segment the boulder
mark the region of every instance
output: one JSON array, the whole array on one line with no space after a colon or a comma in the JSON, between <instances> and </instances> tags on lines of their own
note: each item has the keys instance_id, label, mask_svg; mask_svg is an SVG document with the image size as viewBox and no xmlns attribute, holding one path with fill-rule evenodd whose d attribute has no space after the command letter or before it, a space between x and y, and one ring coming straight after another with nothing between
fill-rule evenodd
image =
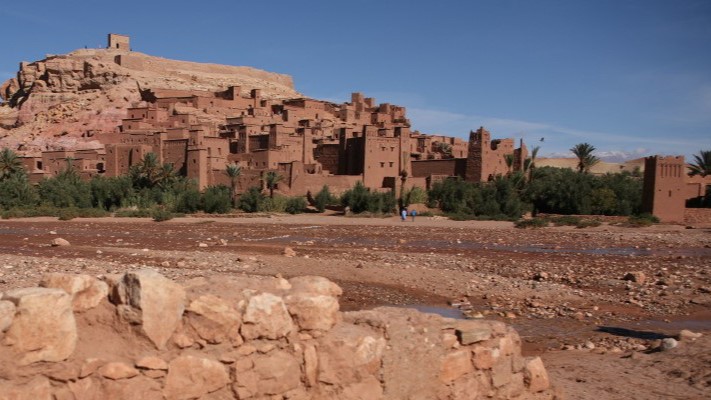
<instances>
[{"instance_id":1,"label":"boulder","mask_svg":"<svg viewBox=\"0 0 711 400\"><path fill-rule=\"evenodd\" d=\"M318 381L330 385L343 385L358 382L368 376L375 376L380 368L386 344L385 339L377 336L372 332L361 327L343 324L335 327L320 339L317 347L318 359Z\"/></svg>"},{"instance_id":2,"label":"boulder","mask_svg":"<svg viewBox=\"0 0 711 400\"><path fill-rule=\"evenodd\" d=\"M198 336L209 343L217 344L229 339L232 343L239 343L241 339L239 332L241 321L241 316L237 309L226 301L212 295L204 295L191 302L187 309L186 317L189 325L197 332Z\"/></svg>"},{"instance_id":3,"label":"boulder","mask_svg":"<svg viewBox=\"0 0 711 400\"><path fill-rule=\"evenodd\" d=\"M530 392L539 392L547 389L550 387L550 383L547 372L540 357L536 357L525 363L524 378L525 382Z\"/></svg>"},{"instance_id":4,"label":"boulder","mask_svg":"<svg viewBox=\"0 0 711 400\"><path fill-rule=\"evenodd\" d=\"M294 324L281 297L268 293L262 293L249 298L243 317L243 321L241 332L245 339L256 339L260 338L271 339L278 339L286 336L294 330Z\"/></svg>"},{"instance_id":5,"label":"boulder","mask_svg":"<svg viewBox=\"0 0 711 400\"><path fill-rule=\"evenodd\" d=\"M0 400L52 400L50 381L45 377L38 376L26 383L22 384L18 384L8 381L6 382L0 381Z\"/></svg>"},{"instance_id":6,"label":"boulder","mask_svg":"<svg viewBox=\"0 0 711 400\"><path fill-rule=\"evenodd\" d=\"M193 399L218 390L225 386L231 381L225 368L220 362L205 358L184 355L172 360L169 365L168 372L165 383L164 392L166 399L171 400Z\"/></svg>"},{"instance_id":7,"label":"boulder","mask_svg":"<svg viewBox=\"0 0 711 400\"><path fill-rule=\"evenodd\" d=\"M293 316L294 320L301 330L318 330L325 331L329 330L337 323L339 315L339 305L338 300L334 297L323 295L307 293L300 293L293 295L289 295L285 299L289 313Z\"/></svg>"},{"instance_id":8,"label":"boulder","mask_svg":"<svg viewBox=\"0 0 711 400\"><path fill-rule=\"evenodd\" d=\"M636 271L632 272L626 273L622 280L629 281L631 281L640 284L644 284L646 280L646 276L644 272L639 271Z\"/></svg>"},{"instance_id":9,"label":"boulder","mask_svg":"<svg viewBox=\"0 0 711 400\"><path fill-rule=\"evenodd\" d=\"M15 306L12 302L8 301L0 300L0 333L6 331L11 325L14 318L15 312Z\"/></svg>"},{"instance_id":10,"label":"boulder","mask_svg":"<svg viewBox=\"0 0 711 400\"><path fill-rule=\"evenodd\" d=\"M272 395L280 394L296 388L301 384L301 370L299 361L292 355L283 351L274 351L266 355L260 356L254 359L254 366L253 371L257 376L257 396Z\"/></svg>"},{"instance_id":11,"label":"boulder","mask_svg":"<svg viewBox=\"0 0 711 400\"><path fill-rule=\"evenodd\" d=\"M291 294L300 293L306 293L329 296L338 297L342 294L342 290L338 285L326 278L317 276L301 276L292 278L288 281L291 285Z\"/></svg>"},{"instance_id":12,"label":"boulder","mask_svg":"<svg viewBox=\"0 0 711 400\"><path fill-rule=\"evenodd\" d=\"M61 361L69 357L76 347L77 337L77 328L72 308L70 295L61 289L43 288L25 288L5 292L4 299L12 302L16 308L16 313L12 324L7 331L5 338L5 343L13 346L16 352L22 353L19 362L24 365L40 361L49 361L54 362Z\"/></svg>"},{"instance_id":13,"label":"boulder","mask_svg":"<svg viewBox=\"0 0 711 400\"><path fill-rule=\"evenodd\" d=\"M186 295L182 286L166 278L154 270L143 270L136 272L126 273L121 280L115 287L111 299L116 303L128 306L133 310L123 310L122 315L133 322L140 323L141 330L153 343L159 349L164 349L167 341L171 336L180 322L184 311Z\"/></svg>"},{"instance_id":14,"label":"boulder","mask_svg":"<svg viewBox=\"0 0 711 400\"><path fill-rule=\"evenodd\" d=\"M51 246L56 247L65 246L69 246L70 244L70 242L62 238L56 238L51 241Z\"/></svg>"},{"instance_id":15,"label":"boulder","mask_svg":"<svg viewBox=\"0 0 711 400\"><path fill-rule=\"evenodd\" d=\"M63 274L59 273L52 273L44 276L40 284L41 287L62 289L72 296L72 302L73 310L77 312L85 311L96 307L108 294L108 285L104 282L88 275Z\"/></svg>"}]
</instances>

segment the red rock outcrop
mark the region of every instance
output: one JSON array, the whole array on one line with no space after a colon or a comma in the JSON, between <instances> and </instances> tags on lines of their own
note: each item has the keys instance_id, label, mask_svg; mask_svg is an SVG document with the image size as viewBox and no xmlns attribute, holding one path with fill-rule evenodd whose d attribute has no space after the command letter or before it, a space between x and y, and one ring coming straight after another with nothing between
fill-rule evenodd
<instances>
[{"instance_id":1,"label":"red rock outcrop","mask_svg":"<svg viewBox=\"0 0 711 400\"><path fill-rule=\"evenodd\" d=\"M0 109L0 147L18 148L27 152L66 148L92 148L97 146L90 138L93 134L114 132L125 116L125 109L141 102L140 89L155 87L185 90L222 90L230 86L260 89L264 98L291 98L301 96L294 89L291 77L247 67L218 65L170 60L135 52L111 49L80 49L65 55L50 55L39 61L21 63L17 77L0 84L0 95L6 102Z\"/></svg>"},{"instance_id":2,"label":"red rock outcrop","mask_svg":"<svg viewBox=\"0 0 711 400\"><path fill-rule=\"evenodd\" d=\"M83 285L60 285L70 290L31 288L3 295L17 304L17 313L7 306L11 321L7 333L0 335L0 399L90 399L260 399L267 398L316 399L474 399L483 398L550 399L555 397L541 359L522 357L519 337L513 329L500 322L449 319L408 309L389 308L343 313L332 310L341 289L325 278L301 277L289 281L279 278L235 278L231 280L193 280L175 290L186 291L178 325L167 324L160 333L171 337L162 347L143 319L125 320L127 304L137 313L154 309L171 296L160 289L167 287L156 272L138 271L107 282L111 287L113 305L105 298L95 307L77 314L74 324L69 293ZM27 336L52 342L62 332L38 321L48 313L20 314L26 307L22 298L32 295L63 299L62 328L69 324L78 337L76 348L60 357L27 358L41 342L29 348L17 344L15 331L21 327ZM73 278L54 275L43 282L73 282ZM46 303L46 312L54 311L56 301ZM42 309L42 304L34 300L34 309ZM320 322L318 310L325 310Z\"/></svg>"}]
</instances>

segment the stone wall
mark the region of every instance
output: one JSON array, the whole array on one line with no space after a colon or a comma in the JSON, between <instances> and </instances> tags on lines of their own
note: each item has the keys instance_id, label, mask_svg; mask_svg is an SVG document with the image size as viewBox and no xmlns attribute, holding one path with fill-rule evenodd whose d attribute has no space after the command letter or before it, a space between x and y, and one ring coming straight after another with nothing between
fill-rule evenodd
<instances>
[{"instance_id":1,"label":"stone wall","mask_svg":"<svg viewBox=\"0 0 711 400\"><path fill-rule=\"evenodd\" d=\"M388 308L346 313L339 312L340 287L321 277L271 278L196 278L180 285L149 269L100 279L82 275L49 274L42 280L41 287L12 290L0 295L0 399L402 399L555 398L540 358L522 358L518 333L503 323L479 320L455 320L405 309Z\"/></svg>"},{"instance_id":2,"label":"stone wall","mask_svg":"<svg viewBox=\"0 0 711 400\"><path fill-rule=\"evenodd\" d=\"M711 223L711 209L707 208L684 208L684 223Z\"/></svg>"}]
</instances>

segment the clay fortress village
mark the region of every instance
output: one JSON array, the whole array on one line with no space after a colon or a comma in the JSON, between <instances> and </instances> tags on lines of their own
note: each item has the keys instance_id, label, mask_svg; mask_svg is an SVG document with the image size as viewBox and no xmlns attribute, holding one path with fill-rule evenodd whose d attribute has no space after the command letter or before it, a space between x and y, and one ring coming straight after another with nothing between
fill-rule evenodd
<instances>
[{"instance_id":1,"label":"clay fortress village","mask_svg":"<svg viewBox=\"0 0 711 400\"><path fill-rule=\"evenodd\" d=\"M195 180L201 189L213 185L230 185L230 180L225 171L227 164L237 164L243 169L235 190L241 192L252 186L263 186L265 172L274 171L283 176L277 188L280 193L298 195L316 192L326 185L336 192L346 190L359 181L372 190L393 190L399 193L403 186L429 188L433 182L451 177L460 177L471 182L488 181L497 175L523 170L528 151L522 139L517 146L513 138L494 139L484 127L470 132L468 142L456 137L423 134L412 130L404 107L376 101L359 93L352 93L351 101L340 104L303 97L288 97L262 93L265 88L246 88L232 85L217 91L152 87L138 87L139 98L133 100L121 111L126 113L107 129L70 132L100 144L88 149L53 149L33 153L25 151L24 164L34 182L57 174L67 167L67 159L87 179L95 175L116 176L125 174L148 153L156 153L161 164L168 163L182 175ZM29 93L45 93L62 86L62 74L85 79L96 79L92 58L110 59L114 67L129 75L146 69L146 55L132 52L128 35L109 34L107 49L78 50L69 56L49 56L46 60L30 63L22 62L17 76L0 86L0 94L10 106L20 109L19 118L33 110L28 104ZM687 182L683 157L652 157L631 166L619 166L630 170L635 166L659 177L646 189L650 212L669 208L670 202L680 206L676 214L683 213L683 199L694 197L703 189L703 183ZM655 208L654 193L671 193ZM285 81L292 87L291 77L260 71Z\"/></svg>"}]
</instances>

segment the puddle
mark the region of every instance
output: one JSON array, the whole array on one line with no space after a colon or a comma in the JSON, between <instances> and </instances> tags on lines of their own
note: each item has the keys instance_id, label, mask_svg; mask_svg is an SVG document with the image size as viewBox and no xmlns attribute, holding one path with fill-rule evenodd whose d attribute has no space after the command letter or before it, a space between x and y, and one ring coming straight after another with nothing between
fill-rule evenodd
<instances>
[{"instance_id":1,"label":"puddle","mask_svg":"<svg viewBox=\"0 0 711 400\"><path fill-rule=\"evenodd\" d=\"M446 318L459 319L465 319L463 313L459 309L451 307L436 306L419 304L412 305L406 305L402 307L407 308L411 308L424 313L434 314L439 315Z\"/></svg>"}]
</instances>

